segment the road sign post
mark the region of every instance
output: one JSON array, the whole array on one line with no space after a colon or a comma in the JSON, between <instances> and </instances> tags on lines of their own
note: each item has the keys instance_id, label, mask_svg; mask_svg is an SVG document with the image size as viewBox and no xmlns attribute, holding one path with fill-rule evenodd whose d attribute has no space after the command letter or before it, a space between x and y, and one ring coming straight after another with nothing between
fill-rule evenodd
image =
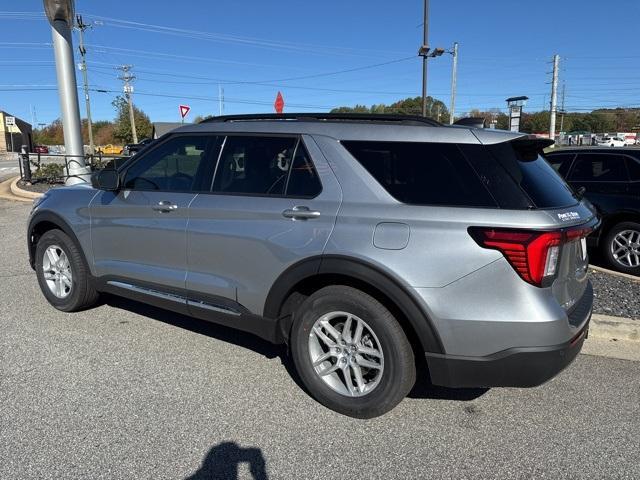
<instances>
[{"instance_id":1,"label":"road sign post","mask_svg":"<svg viewBox=\"0 0 640 480\"><path fill-rule=\"evenodd\" d=\"M14 147L13 132L15 124L15 117L11 116L6 116L5 119L5 123L8 128L9 128L11 145L11 149L12 153L14 151Z\"/></svg>"},{"instance_id":2,"label":"road sign post","mask_svg":"<svg viewBox=\"0 0 640 480\"><path fill-rule=\"evenodd\" d=\"M189 112L190 110L190 106L186 105L179 105L179 110L181 117L181 122L184 123L184 120L186 116Z\"/></svg>"}]
</instances>

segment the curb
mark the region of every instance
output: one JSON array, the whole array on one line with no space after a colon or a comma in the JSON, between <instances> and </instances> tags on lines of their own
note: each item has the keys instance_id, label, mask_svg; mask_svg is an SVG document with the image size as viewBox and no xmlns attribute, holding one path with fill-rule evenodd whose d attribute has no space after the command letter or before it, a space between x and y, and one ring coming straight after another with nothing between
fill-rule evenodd
<instances>
[{"instance_id":1,"label":"curb","mask_svg":"<svg viewBox=\"0 0 640 480\"><path fill-rule=\"evenodd\" d=\"M640 342L640 320L634 320L627 318L597 314L593 314L590 322L589 335L598 338L613 340L625 340L635 342Z\"/></svg>"},{"instance_id":2,"label":"curb","mask_svg":"<svg viewBox=\"0 0 640 480\"><path fill-rule=\"evenodd\" d=\"M633 275L608 269L598 266L589 263L589 268L596 271L620 277L629 279L640 283L640 277Z\"/></svg>"},{"instance_id":3,"label":"curb","mask_svg":"<svg viewBox=\"0 0 640 480\"><path fill-rule=\"evenodd\" d=\"M34 199L18 196L13 193L11 189L11 184L20 177L15 178L11 178L5 181L0 183L0 198L6 200L23 202L27 202L31 203Z\"/></svg>"},{"instance_id":4,"label":"curb","mask_svg":"<svg viewBox=\"0 0 640 480\"><path fill-rule=\"evenodd\" d=\"M17 177L11 181L10 187L11 193L16 196L31 200L39 198L44 194L41 193L33 192L22 189L16 185L20 178L21 177Z\"/></svg>"}]
</instances>

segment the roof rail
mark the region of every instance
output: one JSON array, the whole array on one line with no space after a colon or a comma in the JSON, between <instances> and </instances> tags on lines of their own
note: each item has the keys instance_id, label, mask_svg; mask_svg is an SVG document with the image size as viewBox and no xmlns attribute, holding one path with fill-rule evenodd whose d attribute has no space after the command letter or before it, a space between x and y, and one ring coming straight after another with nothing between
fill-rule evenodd
<instances>
[{"instance_id":1,"label":"roof rail","mask_svg":"<svg viewBox=\"0 0 640 480\"><path fill-rule=\"evenodd\" d=\"M414 125L442 126L442 124L432 119L420 116L387 114L349 113L288 113L286 114L256 114L228 115L213 117L203 120L199 123L247 121L275 120L298 121L340 121L363 122L393 122Z\"/></svg>"}]
</instances>

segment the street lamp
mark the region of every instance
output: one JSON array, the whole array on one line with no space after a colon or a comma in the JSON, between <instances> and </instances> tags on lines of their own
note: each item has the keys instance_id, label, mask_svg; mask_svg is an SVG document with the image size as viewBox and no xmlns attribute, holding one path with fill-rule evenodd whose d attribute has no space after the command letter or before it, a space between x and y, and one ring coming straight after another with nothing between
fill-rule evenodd
<instances>
[{"instance_id":1,"label":"street lamp","mask_svg":"<svg viewBox=\"0 0 640 480\"><path fill-rule=\"evenodd\" d=\"M81 122L78 101L74 59L71 34L71 27L74 20L74 0L43 0L45 12L51 25L58 87L62 118L65 147L69 176L66 181L67 184L85 183L89 181L90 171L87 167L85 162L83 142L81 132Z\"/></svg>"},{"instance_id":2,"label":"street lamp","mask_svg":"<svg viewBox=\"0 0 640 480\"><path fill-rule=\"evenodd\" d=\"M428 45L424 44L419 47L418 56L422 57L423 61L423 78L422 101L422 115L426 118L426 97L427 99L426 82L427 60L429 58L434 58L442 55L445 53L445 49L441 48L436 48L432 50Z\"/></svg>"}]
</instances>

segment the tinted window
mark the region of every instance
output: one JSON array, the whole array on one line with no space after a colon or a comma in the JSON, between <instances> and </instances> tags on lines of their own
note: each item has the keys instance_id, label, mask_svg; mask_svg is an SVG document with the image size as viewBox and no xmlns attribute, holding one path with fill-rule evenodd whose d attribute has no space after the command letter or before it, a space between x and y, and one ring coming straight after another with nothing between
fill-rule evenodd
<instances>
[{"instance_id":1,"label":"tinted window","mask_svg":"<svg viewBox=\"0 0 640 480\"><path fill-rule=\"evenodd\" d=\"M450 144L403 142L372 142L346 141L342 144L384 188L395 198L404 203L424 205L438 205L496 207L495 202L456 145Z\"/></svg>"},{"instance_id":2,"label":"tinted window","mask_svg":"<svg viewBox=\"0 0 640 480\"><path fill-rule=\"evenodd\" d=\"M578 203L571 189L562 178L542 156L542 144L536 140L517 140L491 145L486 147L515 183L529 199L532 207L543 208L561 208Z\"/></svg>"},{"instance_id":3,"label":"tinted window","mask_svg":"<svg viewBox=\"0 0 640 480\"><path fill-rule=\"evenodd\" d=\"M124 186L128 189L174 191L198 191L207 190L210 183L210 175L207 183L207 175L204 171L212 169L212 164L207 160L217 144L218 140L216 136L196 136L181 135L173 137L134 161L126 173Z\"/></svg>"},{"instance_id":4,"label":"tinted window","mask_svg":"<svg viewBox=\"0 0 640 480\"><path fill-rule=\"evenodd\" d=\"M576 154L554 154L546 156L547 161L549 162L554 169L564 177L566 177L567 174L572 161Z\"/></svg>"},{"instance_id":5,"label":"tinted window","mask_svg":"<svg viewBox=\"0 0 640 480\"><path fill-rule=\"evenodd\" d=\"M226 193L268 195L283 195L297 140L293 138L275 137L229 136L226 140L220 161L217 167L213 188L213 192Z\"/></svg>"},{"instance_id":6,"label":"tinted window","mask_svg":"<svg viewBox=\"0 0 640 480\"><path fill-rule=\"evenodd\" d=\"M632 181L640 181L640 160L635 158L627 157L627 164L630 176Z\"/></svg>"},{"instance_id":7,"label":"tinted window","mask_svg":"<svg viewBox=\"0 0 640 480\"><path fill-rule=\"evenodd\" d=\"M620 155L612 154L579 154L575 162L570 175L570 180L575 181L628 181L628 175L625 164L625 157Z\"/></svg>"},{"instance_id":8,"label":"tinted window","mask_svg":"<svg viewBox=\"0 0 640 480\"><path fill-rule=\"evenodd\" d=\"M300 141L297 147L292 167L290 172L285 195L293 197L314 197L319 194L322 188L317 172L303 143Z\"/></svg>"}]
</instances>

